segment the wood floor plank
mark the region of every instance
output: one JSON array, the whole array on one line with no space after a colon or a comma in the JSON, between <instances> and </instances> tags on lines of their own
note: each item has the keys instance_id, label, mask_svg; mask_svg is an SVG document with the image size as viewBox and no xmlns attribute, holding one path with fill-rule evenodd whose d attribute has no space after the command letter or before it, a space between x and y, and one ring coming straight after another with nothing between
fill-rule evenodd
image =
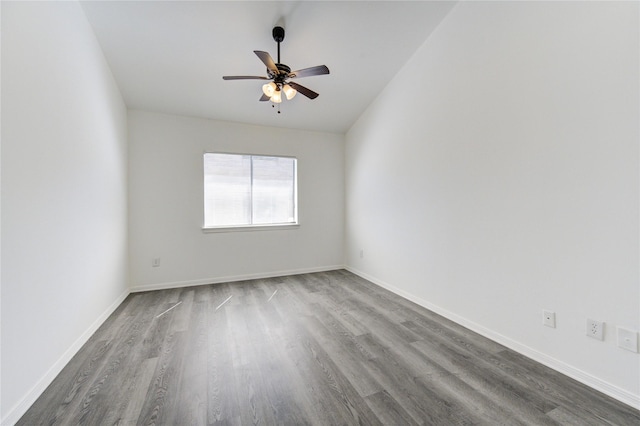
<instances>
[{"instance_id":1,"label":"wood floor plank","mask_svg":"<svg viewBox=\"0 0 640 426\"><path fill-rule=\"evenodd\" d=\"M444 368L424 357L414 348L410 345L399 342L386 342L378 336L372 335L367 335L359 337L363 342L376 357L369 360L368 366L380 383L384 385L385 390L410 414L415 421L422 423L427 419L431 419L433 408L442 405L451 407L456 405L455 398L448 395L439 396L434 394L418 382L418 377L429 377L438 378L450 374Z\"/></svg>"},{"instance_id":2,"label":"wood floor plank","mask_svg":"<svg viewBox=\"0 0 640 426\"><path fill-rule=\"evenodd\" d=\"M124 391L130 396L127 400L126 408L117 422L109 423L110 424L116 424L124 426L129 426L136 425L140 416L146 396L152 381L157 365L158 358L149 358L143 360L132 381L132 386Z\"/></svg>"},{"instance_id":3,"label":"wood floor plank","mask_svg":"<svg viewBox=\"0 0 640 426\"><path fill-rule=\"evenodd\" d=\"M251 292L248 298L254 310L254 322L250 329L250 337L255 348L253 361L258 367L260 371L260 386L265 389L266 399L266 405L276 420L276 424L305 424L307 416L300 398L293 390L293 385L289 378L290 371L282 360L282 340L278 338L279 331L284 327L283 319L269 299L269 294L265 293L261 285L256 290Z\"/></svg>"},{"instance_id":4,"label":"wood floor plank","mask_svg":"<svg viewBox=\"0 0 640 426\"><path fill-rule=\"evenodd\" d=\"M232 351L233 367L232 372L234 377L227 386L236 386L238 401L240 407L239 414L243 424L272 424L274 419L270 411L263 406L266 397L265 390L261 385L259 366L255 362L255 348L252 342L250 332L251 325L255 322L250 309L246 309L247 302L242 294L238 294L234 301L223 308L228 316L228 324L231 330L230 335L230 344Z\"/></svg>"},{"instance_id":5,"label":"wood floor plank","mask_svg":"<svg viewBox=\"0 0 640 426\"><path fill-rule=\"evenodd\" d=\"M458 405L459 409L463 410L467 419L472 418L474 424L497 425L497 424L520 425L528 424L515 416L510 410L509 406L474 388L455 374L442 374L438 375L429 375L417 377L415 380L418 385L436 390L439 395L448 395L448 398L454 398Z\"/></svg>"},{"instance_id":6,"label":"wood floor plank","mask_svg":"<svg viewBox=\"0 0 640 426\"><path fill-rule=\"evenodd\" d=\"M388 425L419 425L420 423L416 422L387 391L384 390L368 396L365 399L373 411L383 424Z\"/></svg>"},{"instance_id":7,"label":"wood floor plank","mask_svg":"<svg viewBox=\"0 0 640 426\"><path fill-rule=\"evenodd\" d=\"M516 379L493 363L487 361L488 354L483 353L470 345L459 345L424 329L417 329L414 323L406 322L406 326L423 336L423 339L412 344L428 357L436 362L448 371L461 377L468 378L475 383L479 381L497 383L499 384L498 388L510 397L525 399L527 406L531 406L540 413L545 413L557 407L547 396L532 389Z\"/></svg>"},{"instance_id":8,"label":"wood floor plank","mask_svg":"<svg viewBox=\"0 0 640 426\"><path fill-rule=\"evenodd\" d=\"M174 305L170 307L171 311L165 313L173 317L171 328L172 331L186 331L189 329L191 316L193 312L193 309L195 290L185 290L181 292L178 302Z\"/></svg>"},{"instance_id":9,"label":"wood floor plank","mask_svg":"<svg viewBox=\"0 0 640 426\"><path fill-rule=\"evenodd\" d=\"M353 342L349 335L341 334L331 333L328 328L324 325L327 320L328 315L324 315L322 321L315 317L309 317L305 318L305 324L310 333L325 350L341 372L356 390L361 397L365 397L382 391L383 387L372 376L369 372Z\"/></svg>"},{"instance_id":10,"label":"wood floor plank","mask_svg":"<svg viewBox=\"0 0 640 426\"><path fill-rule=\"evenodd\" d=\"M273 308L279 312L283 319L290 318L293 314L299 321L283 321L283 327L273 329L272 336L279 343L280 357L280 362L285 368L285 379L291 386L291 390L298 400L306 416L304 423L315 425L320 424L344 424L341 414L340 407L335 399L330 397L320 397L319 393L328 393L329 389L322 385L322 375L317 375L318 365L315 359L308 356L308 339L312 339L303 317L307 314L297 311L293 313L289 310L293 307L289 302L287 292L278 293L278 298L271 301Z\"/></svg>"},{"instance_id":11,"label":"wood floor plank","mask_svg":"<svg viewBox=\"0 0 640 426\"><path fill-rule=\"evenodd\" d=\"M621 425L640 425L640 411L621 403L602 393L590 389L584 385L547 367L513 351L505 350L499 355L503 358L511 360L520 365L521 369L532 375L539 375L547 384L546 390L562 407L571 412L579 412L592 419L597 420L600 424Z\"/></svg>"},{"instance_id":12,"label":"wood floor plank","mask_svg":"<svg viewBox=\"0 0 640 426\"><path fill-rule=\"evenodd\" d=\"M241 346L245 347L245 362L240 367L241 374L236 375L236 381L245 392L240 393L240 404L250 409L240 413L243 423L260 423L264 424L287 423L293 424L304 423L305 415L299 404L298 399L291 391L289 383L283 379L286 373L284 367L280 362L280 357L278 353L278 342L271 339L271 333L281 326L281 321L277 312L266 307L267 295L260 289L252 289L246 286L243 290L243 306L233 305L224 308L228 311L237 310L241 316L236 317L236 322L245 321L245 327L234 332L234 339L241 341Z\"/></svg>"},{"instance_id":13,"label":"wood floor plank","mask_svg":"<svg viewBox=\"0 0 640 426\"><path fill-rule=\"evenodd\" d=\"M169 421L175 424L182 422L191 425L207 425L207 401L208 397L207 380L207 375L203 374L207 369L207 361L208 338L206 317L207 317L208 306L206 302L195 302L193 298L195 293L191 292L188 296L191 300L189 305L185 306L185 310L189 306L191 311L188 323L179 325L185 327L186 337L185 353L180 368L180 382L177 394L180 399L176 410L168 416Z\"/></svg>"},{"instance_id":14,"label":"wood floor plank","mask_svg":"<svg viewBox=\"0 0 640 426\"><path fill-rule=\"evenodd\" d=\"M227 311L223 309L216 310L220 303L229 297L229 292L226 285L212 287L209 295L207 315L207 335L208 353L206 374L207 378L207 420L209 424L235 424L239 422L240 410L236 387L230 385L234 381L233 370L233 359L231 349L230 327L228 323Z\"/></svg>"},{"instance_id":15,"label":"wood floor plank","mask_svg":"<svg viewBox=\"0 0 640 426\"><path fill-rule=\"evenodd\" d=\"M541 410L539 406L540 402L532 393L530 400L522 393L522 389L513 384L511 380L490 368L486 368L486 364L479 360L466 357L461 353L443 345L438 345L438 350L434 352L431 342L419 341L411 344L422 351L426 356L433 357L435 353L442 354L436 361L443 367L467 383L477 391L494 400L506 402L510 407L514 407L514 418L520 419L522 424L554 424L545 414L546 410Z\"/></svg>"},{"instance_id":16,"label":"wood floor plank","mask_svg":"<svg viewBox=\"0 0 640 426\"><path fill-rule=\"evenodd\" d=\"M276 424L315 425L441 425L464 424L493 425L640 425L640 412L529 359L344 270L131 294L111 315L21 419L18 425L269 425Z\"/></svg>"},{"instance_id":17,"label":"wood floor plank","mask_svg":"<svg viewBox=\"0 0 640 426\"><path fill-rule=\"evenodd\" d=\"M131 398L120 398L106 404L101 399L119 392L129 393L141 396L146 395L151 381L151 366L155 367L157 363L157 358L148 358L145 344L156 328L158 310L162 308L161 299L157 298L158 294L151 294L131 306L127 320L132 326L127 334L114 335L119 341L125 343L117 354L122 356L113 358L123 360L113 364L104 372L105 376L100 390L96 396L96 400L92 402L93 408L85 416L83 420L90 424L96 421L106 424L118 424L124 422L134 423L141 409L142 401ZM130 418L125 420L126 415Z\"/></svg>"},{"instance_id":18,"label":"wood floor plank","mask_svg":"<svg viewBox=\"0 0 640 426\"><path fill-rule=\"evenodd\" d=\"M144 335L152 325L150 320L146 320L138 333L132 333L127 341L127 345L122 347L112 355L113 362L108 368L103 370L101 380L96 384L98 391L92 390L96 395L87 406L83 415L82 422L89 424L99 421L105 424L116 424L122 421L124 414L131 403L131 399L120 398L105 404L105 398L120 391L127 393L133 393L139 387L143 388L146 395L150 381L146 369L139 367L147 360L135 357L144 354L141 350Z\"/></svg>"},{"instance_id":19,"label":"wood floor plank","mask_svg":"<svg viewBox=\"0 0 640 426\"><path fill-rule=\"evenodd\" d=\"M598 426L602 425L602 422L594 420L594 419L587 416L581 416L578 414L572 412L564 407L560 406L551 411L547 413L548 416L559 424L573 426Z\"/></svg>"},{"instance_id":20,"label":"wood floor plank","mask_svg":"<svg viewBox=\"0 0 640 426\"><path fill-rule=\"evenodd\" d=\"M159 356L156 368L153 374L153 379L143 405L138 421L139 424L170 424L167 420L168 416L176 409L179 397L177 391L179 383L178 379L179 375L180 358L184 353L184 349L186 342L186 334L183 330L183 332L169 333L163 343L163 349Z\"/></svg>"},{"instance_id":21,"label":"wood floor plank","mask_svg":"<svg viewBox=\"0 0 640 426\"><path fill-rule=\"evenodd\" d=\"M331 404L342 420L338 423L376 425L381 423L346 377L341 373L331 358L324 349L312 336L308 336L302 339L302 346L306 350L305 359L309 360L311 364L309 382L315 385L315 389L324 391L324 400Z\"/></svg>"}]
</instances>

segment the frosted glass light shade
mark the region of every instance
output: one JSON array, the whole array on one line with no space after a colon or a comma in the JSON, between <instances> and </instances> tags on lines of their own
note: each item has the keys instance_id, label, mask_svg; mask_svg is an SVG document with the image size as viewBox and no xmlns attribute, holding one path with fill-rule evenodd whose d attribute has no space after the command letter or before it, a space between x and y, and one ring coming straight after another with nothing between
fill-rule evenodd
<instances>
[{"instance_id":1,"label":"frosted glass light shade","mask_svg":"<svg viewBox=\"0 0 640 426\"><path fill-rule=\"evenodd\" d=\"M273 94L270 99L273 103L281 103L282 101L282 95L281 97L282 91L280 90L276 90Z\"/></svg>"},{"instance_id":2,"label":"frosted glass light shade","mask_svg":"<svg viewBox=\"0 0 640 426\"><path fill-rule=\"evenodd\" d=\"M287 84L286 83L283 87L283 90L285 94L287 100L290 100L296 95L297 91Z\"/></svg>"},{"instance_id":3,"label":"frosted glass light shade","mask_svg":"<svg viewBox=\"0 0 640 426\"><path fill-rule=\"evenodd\" d=\"M273 81L262 86L263 93L267 96L271 98L276 91L277 87L275 83Z\"/></svg>"}]
</instances>

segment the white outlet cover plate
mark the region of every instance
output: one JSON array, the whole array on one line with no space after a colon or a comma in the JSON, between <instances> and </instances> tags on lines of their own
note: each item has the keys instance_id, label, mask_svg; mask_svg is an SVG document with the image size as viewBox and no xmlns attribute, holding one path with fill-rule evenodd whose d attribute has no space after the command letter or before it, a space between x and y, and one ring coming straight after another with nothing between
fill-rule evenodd
<instances>
[{"instance_id":1,"label":"white outlet cover plate","mask_svg":"<svg viewBox=\"0 0 640 426\"><path fill-rule=\"evenodd\" d=\"M587 319L587 328L586 332L587 336L591 337L597 340L604 340L604 322L594 320L590 319Z\"/></svg>"},{"instance_id":2,"label":"white outlet cover plate","mask_svg":"<svg viewBox=\"0 0 640 426\"><path fill-rule=\"evenodd\" d=\"M620 327L617 328L618 340L618 347L628 350L632 352L638 353L638 333L635 331L627 329Z\"/></svg>"},{"instance_id":3,"label":"white outlet cover plate","mask_svg":"<svg viewBox=\"0 0 640 426\"><path fill-rule=\"evenodd\" d=\"M555 312L547 310L543 310L543 323L544 325L549 327L554 328L556 327L556 321Z\"/></svg>"}]
</instances>

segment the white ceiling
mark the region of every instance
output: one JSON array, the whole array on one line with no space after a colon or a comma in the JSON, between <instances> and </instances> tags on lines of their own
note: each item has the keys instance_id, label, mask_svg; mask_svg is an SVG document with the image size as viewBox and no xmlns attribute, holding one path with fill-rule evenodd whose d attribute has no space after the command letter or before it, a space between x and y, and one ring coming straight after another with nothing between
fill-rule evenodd
<instances>
[{"instance_id":1,"label":"white ceiling","mask_svg":"<svg viewBox=\"0 0 640 426\"><path fill-rule=\"evenodd\" d=\"M129 108L263 125L340 133L345 133L380 91L423 43L453 6L455 2L412 1L161 1L87 1L82 4ZM294 70L324 64L330 69L330 75L307 77L295 81L321 94L313 101L299 94L292 101L283 101L280 114L267 102L258 102L263 82L258 80L222 81L222 75L266 75L266 68L252 51L263 50L277 58L277 45L270 32L276 24L285 27L286 35L281 45L281 61Z\"/></svg>"}]
</instances>

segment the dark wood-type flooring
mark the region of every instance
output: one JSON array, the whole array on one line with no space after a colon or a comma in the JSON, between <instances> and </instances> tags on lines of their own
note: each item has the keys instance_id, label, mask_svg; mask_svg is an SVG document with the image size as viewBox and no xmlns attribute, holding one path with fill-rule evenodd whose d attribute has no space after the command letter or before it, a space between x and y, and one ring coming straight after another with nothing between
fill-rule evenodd
<instances>
[{"instance_id":1,"label":"dark wood-type flooring","mask_svg":"<svg viewBox=\"0 0 640 426\"><path fill-rule=\"evenodd\" d=\"M22 418L19 425L203 425L207 424L316 425L410 425L417 424L440 425L475 424L498 425L640 425L640 412L393 294L344 270L303 275L131 294L94 335Z\"/></svg>"}]
</instances>

